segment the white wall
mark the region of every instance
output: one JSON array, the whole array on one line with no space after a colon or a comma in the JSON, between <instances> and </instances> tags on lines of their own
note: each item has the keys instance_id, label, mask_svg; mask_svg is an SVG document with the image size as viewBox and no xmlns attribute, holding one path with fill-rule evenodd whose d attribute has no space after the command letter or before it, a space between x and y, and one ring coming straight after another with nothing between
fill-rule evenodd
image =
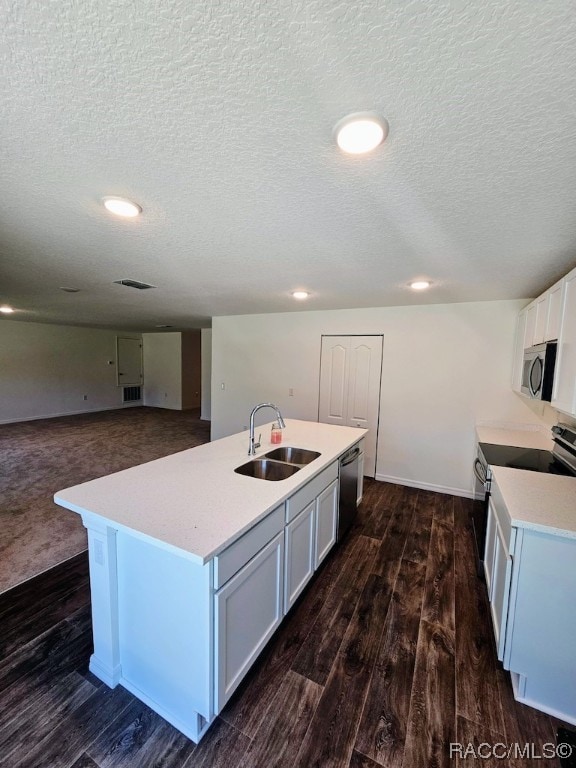
<instances>
[{"instance_id":1,"label":"white wall","mask_svg":"<svg viewBox=\"0 0 576 768\"><path fill-rule=\"evenodd\" d=\"M527 301L508 301L223 317L213 318L212 415L212 440L244 429L253 405L268 400L278 404L284 416L317 421L321 334L384 334L383 373L376 478L466 495L471 493L476 422L497 422L543 424L543 417L511 390L512 353L517 314ZM261 423L270 420L270 414L262 413ZM288 388L294 388L294 397L288 397Z\"/></svg>"},{"instance_id":2,"label":"white wall","mask_svg":"<svg viewBox=\"0 0 576 768\"><path fill-rule=\"evenodd\" d=\"M180 410L182 406L182 344L181 333L177 332L169 333L142 333L143 347L143 358L144 384L143 399L144 405L149 406Z\"/></svg>"},{"instance_id":3,"label":"white wall","mask_svg":"<svg viewBox=\"0 0 576 768\"><path fill-rule=\"evenodd\" d=\"M211 420L211 380L212 358L212 329L201 329L201 420Z\"/></svg>"},{"instance_id":4,"label":"white wall","mask_svg":"<svg viewBox=\"0 0 576 768\"><path fill-rule=\"evenodd\" d=\"M122 407L122 389L117 387L116 370L116 338L119 334L115 331L12 321L0 319L0 423L49 417ZM120 334L140 338L139 334Z\"/></svg>"}]
</instances>

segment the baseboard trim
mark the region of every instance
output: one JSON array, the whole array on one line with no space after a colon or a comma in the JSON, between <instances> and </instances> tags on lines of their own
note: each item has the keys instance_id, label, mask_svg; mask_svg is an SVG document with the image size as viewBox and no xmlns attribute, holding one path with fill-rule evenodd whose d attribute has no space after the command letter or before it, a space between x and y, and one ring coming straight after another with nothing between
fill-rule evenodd
<instances>
[{"instance_id":1,"label":"baseboard trim","mask_svg":"<svg viewBox=\"0 0 576 768\"><path fill-rule=\"evenodd\" d=\"M20 417L11 419L0 419L0 424L5 424L47 419L56 418L66 416L87 414L136 407L142 407L142 402L138 401L139 402L128 403L106 407L101 407L85 410L69 411L44 415L40 415L24 417Z\"/></svg>"},{"instance_id":2,"label":"baseboard trim","mask_svg":"<svg viewBox=\"0 0 576 768\"><path fill-rule=\"evenodd\" d=\"M374 478L379 481L387 482L429 491L473 499L474 497L474 492L470 490L439 485L403 478L380 474L377 473Z\"/></svg>"}]
</instances>

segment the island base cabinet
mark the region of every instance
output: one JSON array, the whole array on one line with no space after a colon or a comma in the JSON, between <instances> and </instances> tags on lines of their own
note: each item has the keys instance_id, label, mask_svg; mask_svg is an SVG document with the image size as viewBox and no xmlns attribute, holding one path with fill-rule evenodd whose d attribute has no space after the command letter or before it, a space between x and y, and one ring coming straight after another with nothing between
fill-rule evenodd
<instances>
[{"instance_id":1,"label":"island base cabinet","mask_svg":"<svg viewBox=\"0 0 576 768\"><path fill-rule=\"evenodd\" d=\"M284 532L282 531L256 555L224 586L215 595L215 628L216 668L215 672L216 712L220 712L283 618L283 596Z\"/></svg>"},{"instance_id":2,"label":"island base cabinet","mask_svg":"<svg viewBox=\"0 0 576 768\"><path fill-rule=\"evenodd\" d=\"M574 609L574 597L576 593L576 539L527 530L518 533L521 540L512 580L511 605L504 666L511 671L515 695L518 700L570 723L576 725L576 656L574 652L576 633L576 613Z\"/></svg>"}]
</instances>

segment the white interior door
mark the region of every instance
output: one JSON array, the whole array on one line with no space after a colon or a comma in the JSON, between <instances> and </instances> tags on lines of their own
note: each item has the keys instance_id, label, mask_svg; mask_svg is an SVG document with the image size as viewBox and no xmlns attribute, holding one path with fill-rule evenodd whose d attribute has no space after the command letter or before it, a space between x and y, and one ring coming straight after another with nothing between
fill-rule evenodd
<instances>
[{"instance_id":1,"label":"white interior door","mask_svg":"<svg viewBox=\"0 0 576 768\"><path fill-rule=\"evenodd\" d=\"M142 384L142 343L140 339L123 337L117 337L117 378L119 386L138 386Z\"/></svg>"},{"instance_id":2,"label":"white interior door","mask_svg":"<svg viewBox=\"0 0 576 768\"><path fill-rule=\"evenodd\" d=\"M319 418L320 422L365 428L369 430L365 443L364 474L371 477L375 476L382 361L383 338L380 334L372 336L322 336L320 375Z\"/></svg>"}]
</instances>

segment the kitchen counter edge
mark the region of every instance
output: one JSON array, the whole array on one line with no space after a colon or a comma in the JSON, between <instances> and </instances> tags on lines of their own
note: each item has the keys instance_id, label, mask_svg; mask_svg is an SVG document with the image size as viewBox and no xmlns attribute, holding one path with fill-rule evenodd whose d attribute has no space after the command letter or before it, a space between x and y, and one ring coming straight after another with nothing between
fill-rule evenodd
<instances>
[{"instance_id":1,"label":"kitchen counter edge","mask_svg":"<svg viewBox=\"0 0 576 768\"><path fill-rule=\"evenodd\" d=\"M276 482L247 477L234 472L235 468L251 460L247 453L248 433L242 432L56 492L53 499L57 504L81 515L84 521L97 518L112 527L129 533L202 564L210 561L362 439L368 433L366 429L286 419L287 430L282 445L319 450L322 455L287 479ZM254 458L258 458L278 446L261 447ZM271 425L264 425L257 430L264 432Z\"/></svg>"},{"instance_id":2,"label":"kitchen counter edge","mask_svg":"<svg viewBox=\"0 0 576 768\"><path fill-rule=\"evenodd\" d=\"M493 474L492 479L496 484L510 517L512 526L528 529L568 538L576 538L576 477L570 477L546 474L511 468L494 466L492 470Z\"/></svg>"}]
</instances>

